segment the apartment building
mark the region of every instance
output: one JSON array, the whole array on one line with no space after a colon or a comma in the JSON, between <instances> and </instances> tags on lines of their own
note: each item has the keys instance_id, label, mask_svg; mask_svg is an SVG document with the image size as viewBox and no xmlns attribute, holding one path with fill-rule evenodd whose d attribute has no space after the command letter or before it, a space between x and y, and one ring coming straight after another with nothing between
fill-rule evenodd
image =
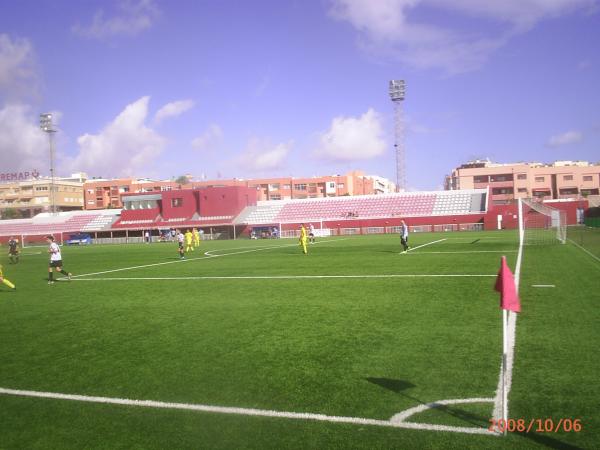
<instances>
[{"instance_id":1,"label":"apartment building","mask_svg":"<svg viewBox=\"0 0 600 450\"><path fill-rule=\"evenodd\" d=\"M88 180L84 185L86 209L122 208L121 196L125 194L168 191L176 189L196 189L212 187L228 187L232 186L247 187L257 189L258 201L329 197L355 195L380 194L394 192L396 186L390 180L374 175L368 176L359 171L354 171L344 175L319 176L311 177L288 177L245 179L226 179L194 181L182 185L173 181L155 181L147 179L96 179Z\"/></svg>"},{"instance_id":2,"label":"apartment building","mask_svg":"<svg viewBox=\"0 0 600 450\"><path fill-rule=\"evenodd\" d=\"M75 174L70 177L62 178L55 178L53 184L51 178L40 177L0 182L0 216L4 218L9 214L11 218L15 217L28 218L40 213L51 211L52 200L54 200L55 212L77 210L82 210L84 206L83 186L85 174ZM52 199L52 186L54 194L54 199Z\"/></svg>"},{"instance_id":3,"label":"apartment building","mask_svg":"<svg viewBox=\"0 0 600 450\"><path fill-rule=\"evenodd\" d=\"M577 198L600 194L600 164L593 164L586 161L557 161L550 164L532 163L499 164L488 161L477 160L466 163L455 169L445 180L445 190L453 190L489 188L492 204L507 204L518 198L535 197L543 200Z\"/></svg>"}]
</instances>

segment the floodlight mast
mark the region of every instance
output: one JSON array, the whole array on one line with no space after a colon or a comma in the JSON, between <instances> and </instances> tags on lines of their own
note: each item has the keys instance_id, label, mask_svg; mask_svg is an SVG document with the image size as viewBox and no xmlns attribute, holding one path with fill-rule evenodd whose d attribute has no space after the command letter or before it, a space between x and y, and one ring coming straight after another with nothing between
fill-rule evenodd
<instances>
[{"instance_id":1,"label":"floodlight mast","mask_svg":"<svg viewBox=\"0 0 600 450\"><path fill-rule=\"evenodd\" d=\"M54 153L53 134L57 131L53 128L52 117L52 113L44 113L40 115L40 126L41 130L48 134L49 138L50 161L50 165L51 183L50 192L51 214L56 214L55 195L55 185L54 162Z\"/></svg>"},{"instance_id":2,"label":"floodlight mast","mask_svg":"<svg viewBox=\"0 0 600 450\"><path fill-rule=\"evenodd\" d=\"M404 80L391 80L389 83L389 94L394 106L394 144L396 156L396 191L399 192L405 191L406 187L405 164L404 129L403 107L402 104L405 98L405 92L406 86Z\"/></svg>"}]
</instances>

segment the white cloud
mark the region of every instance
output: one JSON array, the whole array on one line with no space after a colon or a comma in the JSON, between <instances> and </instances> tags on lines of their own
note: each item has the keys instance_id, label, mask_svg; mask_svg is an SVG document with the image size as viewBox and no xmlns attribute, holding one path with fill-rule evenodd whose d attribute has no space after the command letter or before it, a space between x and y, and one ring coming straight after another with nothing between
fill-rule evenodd
<instances>
[{"instance_id":1,"label":"white cloud","mask_svg":"<svg viewBox=\"0 0 600 450\"><path fill-rule=\"evenodd\" d=\"M124 35L133 36L138 34L152 27L154 23L160 14L160 12L153 0L125 0L117 3L117 12L111 17L105 17L104 11L100 10L95 13L91 24L87 26L79 25L79 24L72 27L73 32L84 37L100 39Z\"/></svg>"},{"instance_id":2,"label":"white cloud","mask_svg":"<svg viewBox=\"0 0 600 450\"><path fill-rule=\"evenodd\" d=\"M26 39L11 39L7 34L0 34L0 92L6 93L11 95L18 91L22 91L26 87L30 90L32 85L37 84L37 79L34 62L34 52L31 43Z\"/></svg>"},{"instance_id":3,"label":"white cloud","mask_svg":"<svg viewBox=\"0 0 600 450\"><path fill-rule=\"evenodd\" d=\"M552 147L556 147L578 143L583 140L583 133L579 131L572 130L561 134L553 136L547 141L547 146Z\"/></svg>"},{"instance_id":4,"label":"white cloud","mask_svg":"<svg viewBox=\"0 0 600 450\"><path fill-rule=\"evenodd\" d=\"M244 152L238 157L238 165L245 170L252 172L262 172L281 168L293 145L293 142L274 144L267 140L252 137L249 141Z\"/></svg>"},{"instance_id":5,"label":"white cloud","mask_svg":"<svg viewBox=\"0 0 600 450\"><path fill-rule=\"evenodd\" d=\"M494 51L504 45L514 36L527 31L544 19L555 17L594 5L595 0L508 0L487 2L479 0L458 0L454 1L440 0L331 0L330 16L338 20L348 22L361 33L361 47L368 53L403 62L420 69L440 69L449 74L464 72L480 68ZM419 23L412 19L413 13L419 6L432 8L449 11L474 19L468 32L426 23ZM487 31L499 28L487 26L491 22L500 26L501 31Z\"/></svg>"},{"instance_id":6,"label":"white cloud","mask_svg":"<svg viewBox=\"0 0 600 450\"><path fill-rule=\"evenodd\" d=\"M97 134L85 134L76 139L79 146L79 153L71 162L71 168L75 171L84 171L90 174L101 175L106 177L121 176L133 176L153 165L156 159L165 148L166 140L155 131L144 124L148 115L149 97L145 96L128 105L116 118Z\"/></svg>"},{"instance_id":7,"label":"white cloud","mask_svg":"<svg viewBox=\"0 0 600 450\"><path fill-rule=\"evenodd\" d=\"M380 115L371 108L360 117L337 117L333 119L330 129L320 135L318 148L315 153L318 157L340 161L361 160L377 157L385 152L386 144Z\"/></svg>"},{"instance_id":8,"label":"white cloud","mask_svg":"<svg viewBox=\"0 0 600 450\"><path fill-rule=\"evenodd\" d=\"M203 151L210 150L216 146L221 141L223 137L223 133L221 128L216 124L211 124L206 131L199 136L193 139L191 143L192 147L197 150Z\"/></svg>"},{"instance_id":9,"label":"white cloud","mask_svg":"<svg viewBox=\"0 0 600 450\"><path fill-rule=\"evenodd\" d=\"M48 170L43 169L49 165L49 148L48 137L39 129L38 116L33 114L29 106L21 104L10 104L0 110L0 159L4 171L29 171L36 169L43 174L48 174Z\"/></svg>"},{"instance_id":10,"label":"white cloud","mask_svg":"<svg viewBox=\"0 0 600 450\"><path fill-rule=\"evenodd\" d=\"M154 118L154 122L158 124L165 119L178 116L182 114L192 108L196 103L192 100L181 100L168 103L158 110Z\"/></svg>"}]
</instances>

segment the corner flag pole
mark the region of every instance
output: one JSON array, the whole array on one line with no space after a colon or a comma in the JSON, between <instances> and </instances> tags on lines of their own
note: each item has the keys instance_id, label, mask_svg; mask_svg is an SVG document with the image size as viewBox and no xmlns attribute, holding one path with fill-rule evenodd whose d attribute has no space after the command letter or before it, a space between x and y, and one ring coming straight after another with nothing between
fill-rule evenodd
<instances>
[{"instance_id":1,"label":"corner flag pole","mask_svg":"<svg viewBox=\"0 0 600 450\"><path fill-rule=\"evenodd\" d=\"M501 423L504 427L504 432L506 435L508 415L508 367L508 358L510 349L508 323L511 313L521 312L520 301L518 295L515 279L507 264L505 256L501 256L501 266L496 281L494 289L500 293L500 307L502 310L503 342L502 365L501 382L502 400Z\"/></svg>"},{"instance_id":2,"label":"corner flag pole","mask_svg":"<svg viewBox=\"0 0 600 450\"><path fill-rule=\"evenodd\" d=\"M504 434L506 435L507 431L508 409L507 407L508 403L508 394L506 384L507 369L508 339L508 317L509 311L506 309L502 309L503 337L503 346L502 369L502 418L504 425Z\"/></svg>"}]
</instances>

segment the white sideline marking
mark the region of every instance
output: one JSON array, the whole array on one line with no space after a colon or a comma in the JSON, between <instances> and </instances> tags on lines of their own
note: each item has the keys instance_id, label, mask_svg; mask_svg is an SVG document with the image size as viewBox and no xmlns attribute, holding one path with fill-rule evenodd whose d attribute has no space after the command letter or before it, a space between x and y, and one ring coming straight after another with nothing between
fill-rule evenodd
<instances>
[{"instance_id":1,"label":"white sideline marking","mask_svg":"<svg viewBox=\"0 0 600 450\"><path fill-rule=\"evenodd\" d=\"M556 286L552 284L553 285L532 285L532 287L539 288L555 288Z\"/></svg>"},{"instance_id":2,"label":"white sideline marking","mask_svg":"<svg viewBox=\"0 0 600 450\"><path fill-rule=\"evenodd\" d=\"M0 394L27 397L32 397L106 404L111 404L152 408L188 410L214 413L256 416L319 421L338 423L343 423L401 428L476 434L497 435L484 428L462 427L405 422L397 419L399 413L390 420L381 420L355 417L333 416L311 413L300 413L249 408L227 407L210 405L166 402L147 400L138 400L68 394L0 388ZM447 404L439 401L438 404Z\"/></svg>"},{"instance_id":3,"label":"white sideline marking","mask_svg":"<svg viewBox=\"0 0 600 450\"><path fill-rule=\"evenodd\" d=\"M443 400L420 405L406 410L393 416L390 420L391 422L396 423L403 422L412 415L420 413L429 409L436 408L441 406L459 404L482 403L493 403L495 398L471 398L469 399L457 399Z\"/></svg>"},{"instance_id":4,"label":"white sideline marking","mask_svg":"<svg viewBox=\"0 0 600 450\"><path fill-rule=\"evenodd\" d=\"M582 250L590 256L599 262L600 262L600 258L599 258L593 254L583 247L573 241L574 240L568 239L569 241Z\"/></svg>"},{"instance_id":5,"label":"white sideline marking","mask_svg":"<svg viewBox=\"0 0 600 450\"><path fill-rule=\"evenodd\" d=\"M423 244L416 247L410 248L407 251L407 253L417 249L440 242L444 241L447 239L445 238Z\"/></svg>"},{"instance_id":6,"label":"white sideline marking","mask_svg":"<svg viewBox=\"0 0 600 450\"><path fill-rule=\"evenodd\" d=\"M457 277L496 277L496 274L369 274L363 274L361 275L276 275L268 276L264 275L256 276L193 276L171 277L135 277L85 278L73 279L70 281L129 281L133 280L142 281L150 281L155 280L159 281L172 280L242 280L265 279L281 280L298 279L314 279L343 278L347 279L384 278L423 278L432 277L437 278L446 277L450 278ZM66 281L66 278L62 278L58 281Z\"/></svg>"},{"instance_id":7,"label":"white sideline marking","mask_svg":"<svg viewBox=\"0 0 600 450\"><path fill-rule=\"evenodd\" d=\"M416 254L416 255L439 254L462 254L483 253L510 253L517 252L517 250L483 250L479 251L475 250L477 251L428 251L417 253Z\"/></svg>"}]
</instances>

